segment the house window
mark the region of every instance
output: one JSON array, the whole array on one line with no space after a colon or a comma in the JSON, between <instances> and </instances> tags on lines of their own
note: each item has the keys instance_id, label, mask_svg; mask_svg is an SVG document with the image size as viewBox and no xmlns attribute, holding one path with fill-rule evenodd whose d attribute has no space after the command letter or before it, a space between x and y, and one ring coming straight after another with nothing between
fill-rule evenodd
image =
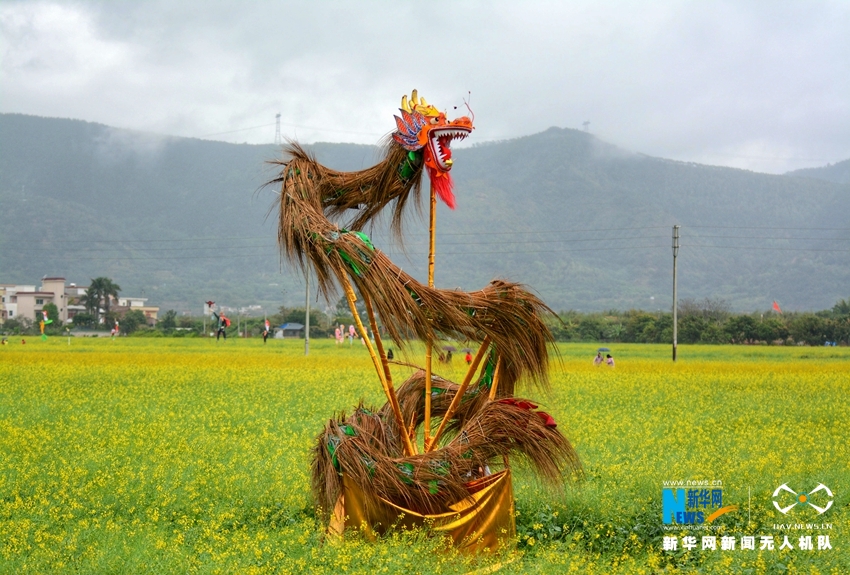
<instances>
[{"instance_id":1,"label":"house window","mask_svg":"<svg viewBox=\"0 0 850 575\"><path fill-rule=\"evenodd\" d=\"M41 298L37 298L36 300L36 304L38 305L42 305L44 302L45 301Z\"/></svg>"},{"instance_id":2,"label":"house window","mask_svg":"<svg viewBox=\"0 0 850 575\"><path fill-rule=\"evenodd\" d=\"M9 310L8 313L8 317L12 317L14 316L14 312L13 310Z\"/></svg>"}]
</instances>

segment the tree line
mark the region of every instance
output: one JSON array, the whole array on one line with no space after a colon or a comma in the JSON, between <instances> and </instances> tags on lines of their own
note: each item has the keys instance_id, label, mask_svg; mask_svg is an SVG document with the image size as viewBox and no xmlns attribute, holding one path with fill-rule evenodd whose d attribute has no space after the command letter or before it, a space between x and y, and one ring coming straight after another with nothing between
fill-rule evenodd
<instances>
[{"instance_id":1,"label":"tree line","mask_svg":"<svg viewBox=\"0 0 850 575\"><path fill-rule=\"evenodd\" d=\"M733 313L726 300L707 298L701 300L683 299L679 301L677 338L679 344L748 344L821 346L825 344L850 345L850 298L840 300L830 309L814 312L779 313L773 310L749 313ZM607 310L603 312L562 311L547 321L557 342L639 343L672 343L673 331L672 312L660 312ZM121 332L138 336L196 337L203 335L205 322L208 332L212 330L209 318L180 316L173 310L166 311L154 327L148 326L143 312L132 309L120 318ZM108 328L118 316L110 309L109 300L116 299L120 287L110 282L92 280L92 285L82 301L91 311L74 317L74 326L93 326L102 317ZM331 337L336 326L343 324L347 326L354 322L346 300L342 297L335 307L324 311L310 308L310 338ZM265 317L239 317L227 330L230 336L260 337L264 328ZM280 307L276 313L267 317L272 328L287 323L305 323L305 308ZM21 325L7 321L3 327L6 333L27 333L37 328L35 324ZM366 312L359 300L358 314L367 325ZM51 319L59 313L48 303L45 307ZM57 334L62 327L55 323L50 327Z\"/></svg>"},{"instance_id":2,"label":"tree line","mask_svg":"<svg viewBox=\"0 0 850 575\"><path fill-rule=\"evenodd\" d=\"M750 313L733 313L725 300L707 298L702 300L684 299L679 302L677 338L679 344L712 344L823 345L827 342L843 345L850 345L850 298L838 301L832 309L815 312L778 313L772 310ZM557 342L635 343L672 343L673 313L636 310L622 311L610 310L602 312L563 311L547 321ZM154 329L140 328L138 335L200 336L203 331L203 318L179 316L170 309ZM311 309L310 334L312 338L331 337L338 324L350 325L354 320L343 298L335 308L326 311ZM256 337L261 335L264 325L264 317L242 317L227 330L232 335L240 334ZM305 308L282 308L268 318L272 327L291 322L305 324ZM366 323L365 310L357 308L362 320Z\"/></svg>"},{"instance_id":3,"label":"tree line","mask_svg":"<svg viewBox=\"0 0 850 575\"><path fill-rule=\"evenodd\" d=\"M714 344L823 345L828 342L843 345L850 345L850 298L837 302L833 308L816 312L779 313L773 310L749 313L733 313L725 300L707 298L702 300L684 299L679 301L677 340L679 344ZM640 310L619 311L610 310L597 313L582 313L573 311L559 312L559 321L551 321L550 326L557 341L615 342L626 343L672 343L673 331L672 312L648 312Z\"/></svg>"}]
</instances>

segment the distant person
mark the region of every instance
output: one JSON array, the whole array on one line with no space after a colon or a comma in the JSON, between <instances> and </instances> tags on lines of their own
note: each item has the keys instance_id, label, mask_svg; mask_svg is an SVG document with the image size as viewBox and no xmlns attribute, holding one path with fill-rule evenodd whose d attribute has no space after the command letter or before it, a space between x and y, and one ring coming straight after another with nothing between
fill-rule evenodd
<instances>
[{"instance_id":1,"label":"distant person","mask_svg":"<svg viewBox=\"0 0 850 575\"><path fill-rule=\"evenodd\" d=\"M264 345L266 342L269 334L269 330L266 326L263 330L262 334Z\"/></svg>"},{"instance_id":2,"label":"distant person","mask_svg":"<svg viewBox=\"0 0 850 575\"><path fill-rule=\"evenodd\" d=\"M473 359L473 357L470 351L467 351L464 358L467 365L471 365L471 363Z\"/></svg>"},{"instance_id":3,"label":"distant person","mask_svg":"<svg viewBox=\"0 0 850 575\"><path fill-rule=\"evenodd\" d=\"M595 366L600 366L603 362L604 360L602 356L601 352L598 352L596 357L595 357L593 362Z\"/></svg>"},{"instance_id":4,"label":"distant person","mask_svg":"<svg viewBox=\"0 0 850 575\"><path fill-rule=\"evenodd\" d=\"M608 366L613 367L615 366L615 363L613 357L609 354L606 355L606 359L605 361Z\"/></svg>"},{"instance_id":5,"label":"distant person","mask_svg":"<svg viewBox=\"0 0 850 575\"><path fill-rule=\"evenodd\" d=\"M393 350L392 348L389 348L387 354L387 358L388 360L392 360L394 359L394 355ZM5 339L4 342L5 344Z\"/></svg>"},{"instance_id":6,"label":"distant person","mask_svg":"<svg viewBox=\"0 0 850 575\"><path fill-rule=\"evenodd\" d=\"M219 341L219 338L223 336L225 342L227 337L226 329L232 322L225 316L223 312L219 315L212 311L213 316L216 318L217 324L216 336L216 340Z\"/></svg>"},{"instance_id":7,"label":"distant person","mask_svg":"<svg viewBox=\"0 0 850 575\"><path fill-rule=\"evenodd\" d=\"M343 337L342 334L340 327L336 327L335 329L335 333L334 333L336 345L340 345L342 342Z\"/></svg>"},{"instance_id":8,"label":"distant person","mask_svg":"<svg viewBox=\"0 0 850 575\"><path fill-rule=\"evenodd\" d=\"M447 351L446 360L446 364L451 363L452 359L452 351L450 350Z\"/></svg>"},{"instance_id":9,"label":"distant person","mask_svg":"<svg viewBox=\"0 0 850 575\"><path fill-rule=\"evenodd\" d=\"M352 323L349 327L349 345L353 345L353 339L355 338L356 332L355 326Z\"/></svg>"}]
</instances>

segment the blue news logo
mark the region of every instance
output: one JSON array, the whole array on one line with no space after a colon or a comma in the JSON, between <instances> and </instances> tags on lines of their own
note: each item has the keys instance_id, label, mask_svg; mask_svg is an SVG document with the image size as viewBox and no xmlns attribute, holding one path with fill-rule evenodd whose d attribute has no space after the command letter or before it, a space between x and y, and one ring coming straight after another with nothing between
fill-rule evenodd
<instances>
[{"instance_id":1,"label":"blue news logo","mask_svg":"<svg viewBox=\"0 0 850 575\"><path fill-rule=\"evenodd\" d=\"M703 488L695 489L673 488L662 488L663 524L693 525L709 522L723 514L737 509L737 506L723 506L723 488Z\"/></svg>"}]
</instances>

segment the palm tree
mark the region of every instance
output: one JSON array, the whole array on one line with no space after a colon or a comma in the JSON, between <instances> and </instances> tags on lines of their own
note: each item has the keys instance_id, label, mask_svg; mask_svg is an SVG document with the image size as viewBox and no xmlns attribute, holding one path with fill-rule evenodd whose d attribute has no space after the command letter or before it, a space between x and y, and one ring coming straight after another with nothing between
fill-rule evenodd
<instances>
[{"instance_id":1,"label":"palm tree","mask_svg":"<svg viewBox=\"0 0 850 575\"><path fill-rule=\"evenodd\" d=\"M117 304L118 294L121 290L120 286L113 282L111 279L103 277L104 278L97 278L103 280L104 309L106 313L109 313L111 303L114 298Z\"/></svg>"},{"instance_id":2,"label":"palm tree","mask_svg":"<svg viewBox=\"0 0 850 575\"><path fill-rule=\"evenodd\" d=\"M117 299L119 291L122 289L109 278L105 277L100 277L92 279L90 285L82 299L87 309L94 318L96 325L99 324L101 317L100 309L103 308L104 313L108 313L113 298Z\"/></svg>"},{"instance_id":3,"label":"palm tree","mask_svg":"<svg viewBox=\"0 0 850 575\"><path fill-rule=\"evenodd\" d=\"M843 317L850 317L850 297L846 301L842 299L838 301L833 308L833 312L836 316Z\"/></svg>"}]
</instances>

